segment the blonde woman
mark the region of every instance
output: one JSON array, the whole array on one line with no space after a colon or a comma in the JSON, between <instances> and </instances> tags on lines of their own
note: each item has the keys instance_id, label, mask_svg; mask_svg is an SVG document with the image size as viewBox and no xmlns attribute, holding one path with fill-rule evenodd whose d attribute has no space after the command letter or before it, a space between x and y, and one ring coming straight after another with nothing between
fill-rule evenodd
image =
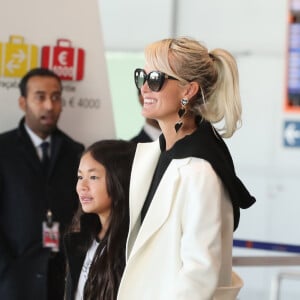
<instances>
[{"instance_id":1,"label":"blonde woman","mask_svg":"<svg viewBox=\"0 0 300 300\"><path fill-rule=\"evenodd\" d=\"M138 144L132 169L130 191L130 226L127 244L127 263L121 282L118 296L118 300L188 300L235 299L243 282L232 270L232 248L233 232L238 226L240 208L247 208L256 202L236 175L231 156L222 138L231 137L239 125L241 114L241 106L238 82L238 70L233 56L225 50L217 49L210 52L197 41L189 38L162 39L150 45L145 50L145 66L135 70L134 77L137 88L141 90L144 101L142 113L144 117L157 120L162 131L160 138L152 143ZM213 125L220 120L223 127L217 129Z\"/></svg>"}]
</instances>

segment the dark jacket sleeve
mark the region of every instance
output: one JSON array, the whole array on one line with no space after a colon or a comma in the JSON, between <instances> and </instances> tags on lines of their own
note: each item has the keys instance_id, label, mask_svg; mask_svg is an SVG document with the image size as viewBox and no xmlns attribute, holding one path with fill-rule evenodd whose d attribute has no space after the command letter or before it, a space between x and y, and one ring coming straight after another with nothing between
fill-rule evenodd
<instances>
[{"instance_id":1,"label":"dark jacket sleeve","mask_svg":"<svg viewBox=\"0 0 300 300\"><path fill-rule=\"evenodd\" d=\"M1 279L1 278L13 260L9 246L7 242L2 233L1 231L0 233L0 258L1 256L0 263L0 281Z\"/></svg>"}]
</instances>

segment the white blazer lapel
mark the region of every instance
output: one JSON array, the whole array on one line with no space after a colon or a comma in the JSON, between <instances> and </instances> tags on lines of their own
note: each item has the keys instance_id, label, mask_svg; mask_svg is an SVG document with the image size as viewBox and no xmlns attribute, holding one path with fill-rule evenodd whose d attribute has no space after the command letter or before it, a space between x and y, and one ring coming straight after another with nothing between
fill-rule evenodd
<instances>
[{"instance_id":1,"label":"white blazer lapel","mask_svg":"<svg viewBox=\"0 0 300 300\"><path fill-rule=\"evenodd\" d=\"M178 169L183 165L187 163L189 159L182 159L178 160L172 160L170 164L162 178L160 183L152 200L151 204L141 227L139 231L130 255L131 257L145 244L147 240L151 238L159 229L164 224L170 213L172 205L174 198L174 194L177 188L178 183L179 179L179 174Z\"/></svg>"},{"instance_id":2,"label":"white blazer lapel","mask_svg":"<svg viewBox=\"0 0 300 300\"><path fill-rule=\"evenodd\" d=\"M139 229L140 217L141 211L148 192L157 163L161 152L160 150L159 139L154 142L150 143L142 143L138 144L132 168L131 176L130 181L130 193L129 198L130 214L130 218L129 235L127 243L127 253L130 252L132 246L135 240L137 233Z\"/></svg>"}]
</instances>

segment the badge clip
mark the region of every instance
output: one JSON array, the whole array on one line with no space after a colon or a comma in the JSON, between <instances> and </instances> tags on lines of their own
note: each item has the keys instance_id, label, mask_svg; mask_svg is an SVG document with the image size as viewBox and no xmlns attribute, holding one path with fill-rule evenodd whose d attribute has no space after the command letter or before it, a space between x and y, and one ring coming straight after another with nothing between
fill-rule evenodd
<instances>
[{"instance_id":1,"label":"badge clip","mask_svg":"<svg viewBox=\"0 0 300 300\"><path fill-rule=\"evenodd\" d=\"M53 221L52 214L51 210L48 210L46 216L46 218L47 222L46 220L47 227L51 228L53 225Z\"/></svg>"}]
</instances>

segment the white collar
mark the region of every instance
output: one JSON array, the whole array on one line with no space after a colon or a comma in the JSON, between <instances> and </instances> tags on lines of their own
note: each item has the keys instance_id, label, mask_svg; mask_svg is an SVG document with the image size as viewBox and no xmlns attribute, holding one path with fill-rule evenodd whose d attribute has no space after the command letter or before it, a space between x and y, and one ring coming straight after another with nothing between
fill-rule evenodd
<instances>
[{"instance_id":1,"label":"white collar","mask_svg":"<svg viewBox=\"0 0 300 300\"><path fill-rule=\"evenodd\" d=\"M51 143L51 138L50 134L45 140L42 139L31 130L25 122L24 124L25 130L26 130L31 140L36 148L38 148L41 144L42 142L46 141L50 143Z\"/></svg>"}]
</instances>

